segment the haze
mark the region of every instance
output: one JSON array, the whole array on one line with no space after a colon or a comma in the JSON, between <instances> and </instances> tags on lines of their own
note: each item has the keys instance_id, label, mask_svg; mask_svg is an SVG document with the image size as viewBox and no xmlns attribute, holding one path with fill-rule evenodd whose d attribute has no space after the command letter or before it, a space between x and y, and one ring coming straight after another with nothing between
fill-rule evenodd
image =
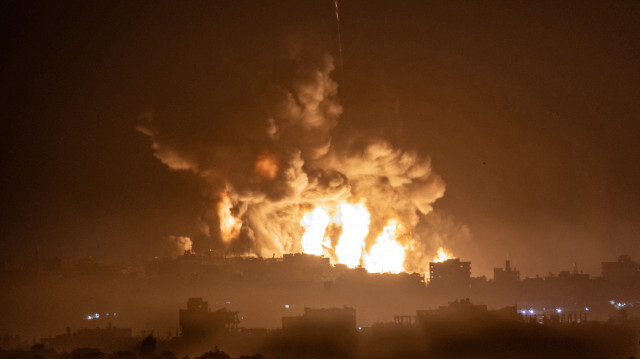
<instances>
[{"instance_id":1,"label":"haze","mask_svg":"<svg viewBox=\"0 0 640 359\"><path fill-rule=\"evenodd\" d=\"M3 126L1 252L4 260L32 257L36 251L47 256L103 258L115 262L163 255L163 244L169 236L189 236L201 248L221 244L221 236L202 237L202 219L216 194L190 171L170 170L138 127L151 113L165 142L191 154L183 144L204 142L259 152L258 123L264 123L264 104L275 103L264 88L291 80L297 71L282 61L296 49L301 49L298 64L316 64L328 54L332 59L326 73L336 84L334 122L326 127L332 146L346 148L365 139L385 139L391 148L414 153L447 185L442 197L437 190L425 205L432 205L431 221L417 223L417 230L439 229L440 237L428 256L441 244L457 256L473 263L472 274L482 276L509 257L527 275L570 268L574 261L587 272L598 274L601 260L613 260L623 253L639 258L640 213L638 120L640 7L637 2L479 3L408 1L344 1L340 2L341 59L333 5L330 1L285 1L257 3L252 1L70 3L6 2L1 5L4 48L2 52ZM230 176L255 163L230 150L225 169ZM321 149L324 137L310 137L302 143ZM251 246L240 243L234 248L241 253Z\"/></svg>"}]
</instances>

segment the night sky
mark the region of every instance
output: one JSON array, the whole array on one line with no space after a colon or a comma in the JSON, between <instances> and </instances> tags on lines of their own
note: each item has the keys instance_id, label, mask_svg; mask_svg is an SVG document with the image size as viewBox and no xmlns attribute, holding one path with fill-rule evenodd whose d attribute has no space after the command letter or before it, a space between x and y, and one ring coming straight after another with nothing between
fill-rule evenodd
<instances>
[{"instance_id":1,"label":"night sky","mask_svg":"<svg viewBox=\"0 0 640 359\"><path fill-rule=\"evenodd\" d=\"M473 275L485 274L508 258L527 275L570 269L573 262L590 274L600 274L600 261L613 260L623 253L640 260L640 121L640 3L636 1L489 2L375 1L340 0L341 60L333 1L317 1L143 1L63 2L5 1L0 5L2 32L1 70L2 102L2 212L0 252L3 259L32 258L37 248L41 256L92 256L109 260L141 259L160 255L161 241L169 235L194 236L207 201L201 178L186 171L171 170L155 157L149 138L136 129L148 113L153 113L166 135L163 140L180 147L187 143L213 143L222 148L253 148L264 106L272 103L266 90L274 83L286 83L294 71L286 59L292 48L303 48L305 64L330 54L337 68L330 75L339 84L338 99L344 110L330 130L333 145L348 144L362 138L385 138L391 145L431 158L431 166L447 185L445 195L433 204L434 212L451 230L446 244L458 258L472 261ZM220 155L231 176L241 177L245 152L230 150Z\"/></svg>"}]
</instances>

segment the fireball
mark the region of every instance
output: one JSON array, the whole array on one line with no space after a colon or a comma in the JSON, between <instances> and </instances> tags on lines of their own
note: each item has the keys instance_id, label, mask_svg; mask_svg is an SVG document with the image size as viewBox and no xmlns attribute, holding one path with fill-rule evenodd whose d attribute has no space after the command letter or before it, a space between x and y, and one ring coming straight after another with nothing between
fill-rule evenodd
<instances>
[{"instance_id":1,"label":"fireball","mask_svg":"<svg viewBox=\"0 0 640 359\"><path fill-rule=\"evenodd\" d=\"M368 272L377 273L383 273L387 272L396 273L401 273L404 269L405 249L396 239L396 234L402 229L400 223L396 220L392 218L384 228L381 234L377 237L376 242L367 253L363 257L366 268Z\"/></svg>"},{"instance_id":2,"label":"fireball","mask_svg":"<svg viewBox=\"0 0 640 359\"><path fill-rule=\"evenodd\" d=\"M220 228L222 239L226 242L228 242L235 238L239 235L242 221L232 215L231 210L233 208L233 204L230 197L225 191L220 194L220 200L218 203L218 215L220 223Z\"/></svg>"},{"instance_id":3,"label":"fireball","mask_svg":"<svg viewBox=\"0 0 640 359\"><path fill-rule=\"evenodd\" d=\"M329 224L331 219L328 213L322 207L316 207L313 211L305 215L299 224L304 227L305 231L301 239L301 243L304 253L316 255L323 255L323 241L326 229Z\"/></svg>"},{"instance_id":4,"label":"fireball","mask_svg":"<svg viewBox=\"0 0 640 359\"><path fill-rule=\"evenodd\" d=\"M404 265L406 252L411 249L413 239L405 234L405 228L398 219L394 218L388 220L386 225L377 236L375 241L367 251L365 241L370 232L371 216L364 200L357 203L339 203L333 208L326 208L318 206L310 212L305 214L299 224L304 230L301 241L304 253L316 255L330 254L334 263L340 263L352 268L362 265L370 273L399 273L405 270ZM334 246L327 233L330 225L340 227L342 231ZM406 239L401 243L400 238Z\"/></svg>"}]
</instances>

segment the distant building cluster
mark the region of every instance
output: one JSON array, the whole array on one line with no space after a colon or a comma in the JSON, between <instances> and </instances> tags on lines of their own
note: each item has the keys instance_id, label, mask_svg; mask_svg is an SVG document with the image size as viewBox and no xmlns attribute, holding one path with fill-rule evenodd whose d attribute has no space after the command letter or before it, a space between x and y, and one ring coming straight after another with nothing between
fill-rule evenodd
<instances>
[{"instance_id":1,"label":"distant building cluster","mask_svg":"<svg viewBox=\"0 0 640 359\"><path fill-rule=\"evenodd\" d=\"M490 311L486 305L474 304L468 299L456 300L436 309L417 310L414 316L396 316L394 322L380 323L364 328L356 326L356 310L350 307L336 308L304 308L302 315L282 317L281 329L265 330L238 328L238 313L225 308L209 311L208 302L200 298L189 298L185 309L179 309L180 335L172 338L157 338L152 335L132 336L132 329L111 327L79 330L45 339L29 348L0 350L0 358L28 357L48 359L89 357L109 359L126 358L170 359L189 354L201 359L237 357L263 359L267 357L289 358L306 357L323 358L346 357L350 358L391 357L406 355L413 357L439 357L445 353L450 357L466 357L481 351L486 355L518 354L527 357L547 357L551 354L564 353L563 358L604 358L636 355L638 349L636 345L640 331L640 319L621 324L614 322L585 324L587 318L578 313L555 313L543 322L543 326L529 314L520 315L513 306ZM456 348L448 347L452 343L456 343Z\"/></svg>"},{"instance_id":2,"label":"distant building cluster","mask_svg":"<svg viewBox=\"0 0 640 359\"><path fill-rule=\"evenodd\" d=\"M522 278L520 273L508 259L502 268L495 268L491 279L471 276L471 262L456 258L430 263L427 278L418 273L383 274L369 273L364 269L331 264L328 258L298 253L286 255L280 258L228 257L212 252L200 254L188 251L175 258L157 258L140 264L120 267L89 260L77 262L54 261L34 267L4 266L1 275L15 300L38 315L38 319L57 311L38 311L41 304L37 299L46 295L60 313L69 313L67 332L40 340L47 349L70 352L80 347L97 348L102 351L127 350L141 357L155 357L164 352L197 354L212 350L216 345L233 354L260 353L283 357L293 356L305 347L321 357L354 356L354 352L367 353L374 349L385 352L378 344L385 336L418 340L425 335L446 340L445 334L458 335L457 328L468 326L489 331L510 328L516 333L545 330L531 328L553 327L571 337L571 325L587 333L591 325L606 331L618 325L634 328L640 315L640 265L627 256L622 256L616 261L602 263L602 276L593 277L580 271L575 264L570 270L544 276ZM150 332L134 336L132 327L141 321L178 324L154 329L152 339L146 340ZM25 341L16 336L4 335L2 348L24 347ZM412 341L405 343L412 353L433 353L434 348L415 347ZM188 294L195 294L178 313L163 308L182 307ZM14 322L20 324L29 323L16 315ZM57 288L66 288L58 293L50 294ZM71 326L82 329L71 332Z\"/></svg>"},{"instance_id":3,"label":"distant building cluster","mask_svg":"<svg viewBox=\"0 0 640 359\"><path fill-rule=\"evenodd\" d=\"M227 308L221 308L215 311L209 311L208 302L202 300L202 298L191 298L187 303L187 309L181 309L179 312L179 323L182 336L186 339L194 341L211 339L224 332L237 328L239 323L238 312L228 310Z\"/></svg>"}]
</instances>

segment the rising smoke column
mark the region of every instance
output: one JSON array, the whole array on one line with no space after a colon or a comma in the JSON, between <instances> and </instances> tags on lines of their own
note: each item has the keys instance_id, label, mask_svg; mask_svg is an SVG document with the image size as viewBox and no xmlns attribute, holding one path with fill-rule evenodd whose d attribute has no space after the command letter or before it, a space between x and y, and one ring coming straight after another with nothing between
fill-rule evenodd
<instances>
[{"instance_id":1,"label":"rising smoke column","mask_svg":"<svg viewBox=\"0 0 640 359\"><path fill-rule=\"evenodd\" d=\"M306 52L299 46L290 50L282 62L287 64L287 75L267 80L258 92L254 83L249 86L219 84L210 86L218 97L210 100L220 105L205 109L206 99L191 105L195 108L181 113L148 113L141 117L137 129L151 139L154 155L172 170L189 171L200 178L209 208L203 215L211 236L228 246L238 241L246 241L250 252L262 256L302 251L330 256L333 260L353 267L368 262L380 266L380 258L374 258L375 253L385 254L384 248L392 249L400 255L402 250L413 253L400 258L404 270L424 272L425 258L431 258L434 253L415 253L425 247L420 236L414 230L423 216L431 212L433 203L444 194L445 184L432 170L429 159L414 152L395 148L383 139L366 139L340 147L332 143L331 132L337 125L342 109L337 99L338 85L330 76L334 68L332 56ZM389 268L379 271L398 271L398 263ZM225 92L216 92L224 86ZM175 123L189 124L181 127Z\"/></svg>"}]
</instances>

